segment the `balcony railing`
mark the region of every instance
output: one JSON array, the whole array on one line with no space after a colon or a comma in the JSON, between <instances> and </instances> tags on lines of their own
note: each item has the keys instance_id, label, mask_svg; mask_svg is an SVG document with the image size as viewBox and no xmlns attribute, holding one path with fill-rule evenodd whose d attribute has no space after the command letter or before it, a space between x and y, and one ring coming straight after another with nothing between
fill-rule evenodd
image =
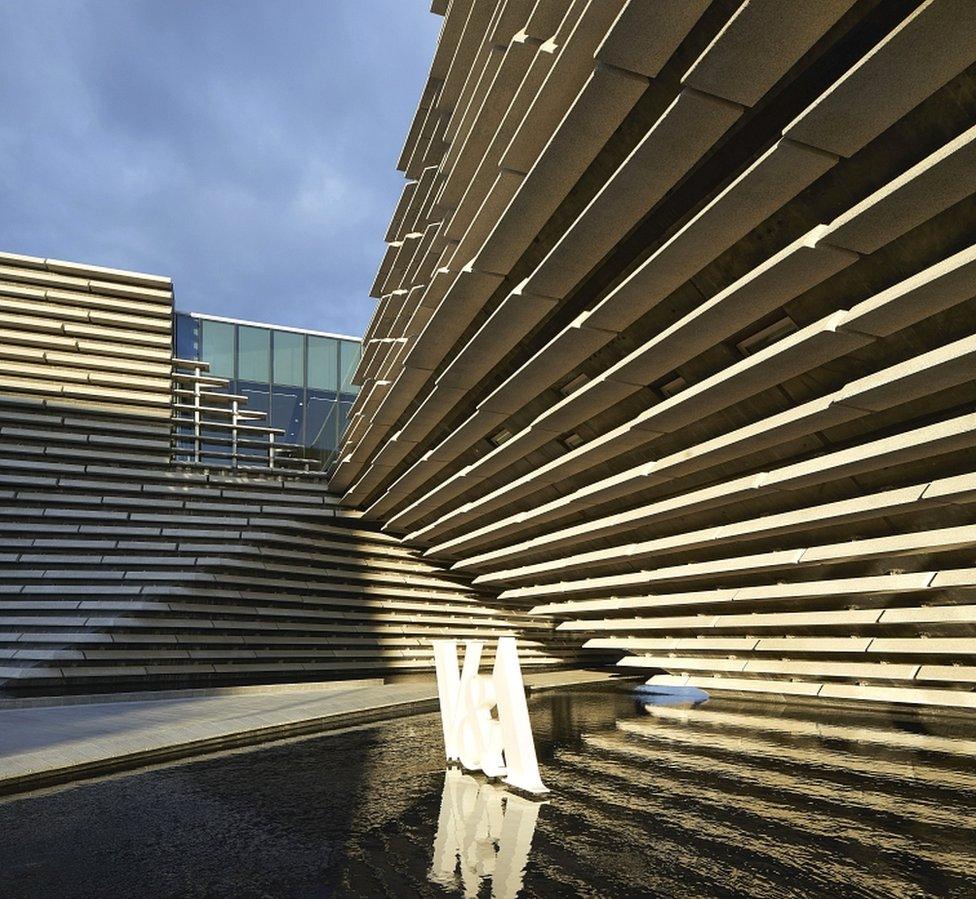
<instances>
[{"instance_id":1,"label":"balcony railing","mask_svg":"<svg viewBox=\"0 0 976 899\"><path fill-rule=\"evenodd\" d=\"M266 425L267 413L246 408L248 397L229 392L229 380L209 374L209 362L173 358L172 363L172 461L194 464L231 467L255 467L294 472L312 472L320 470L321 464L316 460L303 457L304 447L282 441L284 430Z\"/></svg>"}]
</instances>

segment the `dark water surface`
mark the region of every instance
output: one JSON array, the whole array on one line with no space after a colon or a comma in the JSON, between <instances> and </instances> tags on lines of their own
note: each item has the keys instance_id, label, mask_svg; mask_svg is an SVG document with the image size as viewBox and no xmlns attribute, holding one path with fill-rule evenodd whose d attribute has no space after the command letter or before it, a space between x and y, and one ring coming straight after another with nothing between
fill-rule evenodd
<instances>
[{"instance_id":1,"label":"dark water surface","mask_svg":"<svg viewBox=\"0 0 976 899\"><path fill-rule=\"evenodd\" d=\"M714 700L693 708L646 706L626 687L546 693L529 700L549 801L541 804L512 796L497 786L444 770L438 715L418 716L338 734L275 744L0 802L0 897L306 896L495 896L500 897L763 896L976 896L976 725L972 720L834 710Z\"/></svg>"}]
</instances>

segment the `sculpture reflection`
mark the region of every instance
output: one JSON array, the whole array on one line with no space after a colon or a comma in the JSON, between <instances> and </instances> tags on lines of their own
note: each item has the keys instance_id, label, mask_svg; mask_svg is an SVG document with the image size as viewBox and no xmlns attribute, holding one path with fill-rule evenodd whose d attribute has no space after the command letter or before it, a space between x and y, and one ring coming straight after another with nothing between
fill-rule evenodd
<instances>
[{"instance_id":1,"label":"sculpture reflection","mask_svg":"<svg viewBox=\"0 0 976 899\"><path fill-rule=\"evenodd\" d=\"M437 832L435 837L432 863L428 876L431 881L447 888L460 887L466 897L476 897L483 880L491 879L491 895L497 899L514 899L521 889L540 808L540 802L514 794L495 784L480 781L456 769L449 769L445 774ZM460 883L457 874L460 865Z\"/></svg>"}]
</instances>

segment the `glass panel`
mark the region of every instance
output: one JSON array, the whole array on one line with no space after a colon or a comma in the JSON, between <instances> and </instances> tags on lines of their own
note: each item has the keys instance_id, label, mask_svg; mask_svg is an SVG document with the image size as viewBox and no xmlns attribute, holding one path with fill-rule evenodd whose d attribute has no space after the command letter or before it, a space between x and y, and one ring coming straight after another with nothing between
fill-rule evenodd
<instances>
[{"instance_id":1,"label":"glass panel","mask_svg":"<svg viewBox=\"0 0 976 899\"><path fill-rule=\"evenodd\" d=\"M238 377L255 382L262 382L267 383L270 379L270 333L267 329L241 325L238 329Z\"/></svg>"},{"instance_id":2,"label":"glass panel","mask_svg":"<svg viewBox=\"0 0 976 899\"><path fill-rule=\"evenodd\" d=\"M269 412L270 406L270 390L267 383L239 381L236 386L235 392L247 397L247 403L241 405L241 411ZM261 425L268 424L265 420L257 420L254 424Z\"/></svg>"},{"instance_id":3,"label":"glass panel","mask_svg":"<svg viewBox=\"0 0 976 899\"><path fill-rule=\"evenodd\" d=\"M274 383L279 384L300 387L304 385L304 335L285 331L274 331Z\"/></svg>"},{"instance_id":4,"label":"glass panel","mask_svg":"<svg viewBox=\"0 0 976 899\"><path fill-rule=\"evenodd\" d=\"M343 403L339 403L338 406L339 411L338 426L338 430L339 438L341 439L345 430L351 410L353 404Z\"/></svg>"},{"instance_id":5,"label":"glass panel","mask_svg":"<svg viewBox=\"0 0 976 899\"><path fill-rule=\"evenodd\" d=\"M335 339L309 335L308 340L308 363L307 386L311 389L319 389L331 391L336 391L338 387L338 343Z\"/></svg>"},{"instance_id":6,"label":"glass panel","mask_svg":"<svg viewBox=\"0 0 976 899\"><path fill-rule=\"evenodd\" d=\"M358 393L358 388L351 384L351 380L359 360L361 351L361 343L352 341L340 341L340 389L344 392Z\"/></svg>"},{"instance_id":7,"label":"glass panel","mask_svg":"<svg viewBox=\"0 0 976 899\"><path fill-rule=\"evenodd\" d=\"M303 392L300 388L296 389L280 388L275 386L272 396L272 417L271 426L284 429L285 433L280 439L286 442L303 444L303 427L304 415Z\"/></svg>"},{"instance_id":8,"label":"glass panel","mask_svg":"<svg viewBox=\"0 0 976 899\"><path fill-rule=\"evenodd\" d=\"M334 393L309 390L306 420L306 442L308 446L332 452L336 448L337 406Z\"/></svg>"},{"instance_id":9,"label":"glass panel","mask_svg":"<svg viewBox=\"0 0 976 899\"><path fill-rule=\"evenodd\" d=\"M204 319L201 323L202 327L202 344L200 358L210 363L210 373L219 377L231 378L235 377L234 366L234 325L228 323L211 321Z\"/></svg>"},{"instance_id":10,"label":"glass panel","mask_svg":"<svg viewBox=\"0 0 976 899\"><path fill-rule=\"evenodd\" d=\"M186 313L175 313L175 354L178 358L190 360L199 359L199 350L196 320Z\"/></svg>"},{"instance_id":11,"label":"glass panel","mask_svg":"<svg viewBox=\"0 0 976 899\"><path fill-rule=\"evenodd\" d=\"M268 413L270 406L270 389L268 384L245 381L238 381L235 386L234 392L247 397L247 402L241 404L241 411L260 412ZM267 456L267 446L266 439L243 430L239 435L241 441L238 446L238 451L241 455L254 456L256 464L266 464ZM268 426L267 416L247 423L259 426ZM257 441L256 445L251 445L250 441Z\"/></svg>"}]
</instances>

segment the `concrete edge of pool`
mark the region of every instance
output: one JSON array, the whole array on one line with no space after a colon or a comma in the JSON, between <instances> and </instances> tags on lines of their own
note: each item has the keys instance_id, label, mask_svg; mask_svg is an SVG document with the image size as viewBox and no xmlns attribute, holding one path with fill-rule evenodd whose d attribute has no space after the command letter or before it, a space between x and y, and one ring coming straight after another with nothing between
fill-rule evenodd
<instances>
[{"instance_id":1,"label":"concrete edge of pool","mask_svg":"<svg viewBox=\"0 0 976 899\"><path fill-rule=\"evenodd\" d=\"M131 699L87 697L55 705L49 701L0 707L0 796L10 796L147 766L286 738L326 732L436 710L437 698L436 684L432 681L397 683L357 682L302 685L293 691L270 685L268 690L168 692L157 697L133 695ZM529 692L631 679L613 671L571 670L524 675Z\"/></svg>"}]
</instances>

